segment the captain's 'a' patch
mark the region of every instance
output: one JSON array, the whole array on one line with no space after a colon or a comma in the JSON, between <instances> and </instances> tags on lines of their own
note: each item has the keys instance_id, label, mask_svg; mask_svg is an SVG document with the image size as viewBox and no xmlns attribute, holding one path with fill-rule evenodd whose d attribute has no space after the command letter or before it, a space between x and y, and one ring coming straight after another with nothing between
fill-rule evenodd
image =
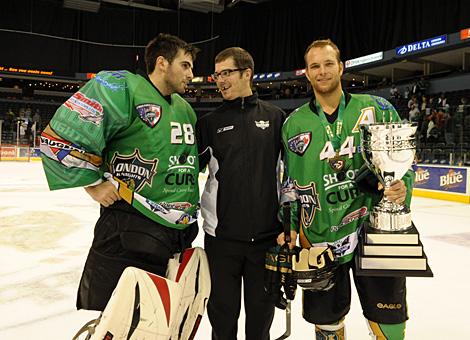
<instances>
[{"instance_id":1,"label":"captain's 'a' patch","mask_svg":"<svg viewBox=\"0 0 470 340\"><path fill-rule=\"evenodd\" d=\"M292 137L288 139L288 146L289 150L295 153L300 156L303 156L311 142L311 132L304 132Z\"/></svg>"},{"instance_id":2,"label":"captain's 'a' patch","mask_svg":"<svg viewBox=\"0 0 470 340\"><path fill-rule=\"evenodd\" d=\"M353 133L358 133L360 125L367 125L375 123L375 118L376 114L375 107L371 106L372 107L367 107L362 109L359 117L354 127L351 131Z\"/></svg>"},{"instance_id":3,"label":"captain's 'a' patch","mask_svg":"<svg viewBox=\"0 0 470 340\"><path fill-rule=\"evenodd\" d=\"M110 169L112 174L127 184L130 190L137 192L147 183L150 187L152 184L152 180L155 174L159 159L147 160L142 157L138 149L137 149L130 155L120 155L116 152L110 162Z\"/></svg>"},{"instance_id":4,"label":"captain's 'a' patch","mask_svg":"<svg viewBox=\"0 0 470 340\"><path fill-rule=\"evenodd\" d=\"M149 127L153 128L156 126L160 119L162 114L162 109L160 105L154 104L141 104L136 106L136 109L142 121L144 121Z\"/></svg>"}]
</instances>

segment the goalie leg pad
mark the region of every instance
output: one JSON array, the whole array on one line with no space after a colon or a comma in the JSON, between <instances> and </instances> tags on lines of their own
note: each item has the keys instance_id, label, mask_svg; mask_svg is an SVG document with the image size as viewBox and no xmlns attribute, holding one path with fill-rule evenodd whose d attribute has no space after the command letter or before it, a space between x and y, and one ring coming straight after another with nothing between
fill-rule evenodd
<instances>
[{"instance_id":1,"label":"goalie leg pad","mask_svg":"<svg viewBox=\"0 0 470 340\"><path fill-rule=\"evenodd\" d=\"M405 337L405 328L406 324L405 322L397 324L386 324L378 323L367 319L371 337L374 340L403 340Z\"/></svg>"},{"instance_id":2,"label":"goalie leg pad","mask_svg":"<svg viewBox=\"0 0 470 340\"><path fill-rule=\"evenodd\" d=\"M89 331L92 335L90 340L115 339L121 339L136 340L141 339L170 340L186 340L193 339L209 297L210 291L210 280L207 259L204 251L200 248L186 249L182 254L176 254L175 258L169 261L167 274L168 279L133 267L126 268L121 277L94 331Z\"/></svg>"},{"instance_id":3,"label":"goalie leg pad","mask_svg":"<svg viewBox=\"0 0 470 340\"><path fill-rule=\"evenodd\" d=\"M182 340L193 339L201 320L209 298L211 286L209 267L207 257L205 252L201 247L187 249L182 253L177 255L168 262L167 278L178 283L182 291L182 296L180 301L179 310L175 320L176 329L174 331L171 340Z\"/></svg>"}]
</instances>

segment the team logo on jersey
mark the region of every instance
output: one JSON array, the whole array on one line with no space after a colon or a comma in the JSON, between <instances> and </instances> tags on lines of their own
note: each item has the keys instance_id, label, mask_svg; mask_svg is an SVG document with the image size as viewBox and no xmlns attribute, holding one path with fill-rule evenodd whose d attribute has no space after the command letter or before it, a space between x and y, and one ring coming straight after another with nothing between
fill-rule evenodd
<instances>
[{"instance_id":1,"label":"team logo on jersey","mask_svg":"<svg viewBox=\"0 0 470 340\"><path fill-rule=\"evenodd\" d=\"M263 130L264 130L270 126L270 122L269 121L265 121L261 120L259 121L255 121L255 125L259 128Z\"/></svg>"},{"instance_id":2,"label":"team logo on jersey","mask_svg":"<svg viewBox=\"0 0 470 340\"><path fill-rule=\"evenodd\" d=\"M63 105L70 110L79 113L79 118L87 122L90 122L96 125L100 125L103 119L103 115L104 111L102 106L96 99L89 98L80 92L77 92L67 100Z\"/></svg>"},{"instance_id":3,"label":"team logo on jersey","mask_svg":"<svg viewBox=\"0 0 470 340\"><path fill-rule=\"evenodd\" d=\"M365 125L375 123L375 107L369 107L361 109L361 113L353 129L352 130L353 134L359 132L359 126L364 124Z\"/></svg>"},{"instance_id":4,"label":"team logo on jersey","mask_svg":"<svg viewBox=\"0 0 470 340\"><path fill-rule=\"evenodd\" d=\"M130 189L137 192L146 184L150 186L152 185L152 180L155 174L159 159L147 160L142 157L138 149L137 149L130 155L120 155L116 152L110 162L111 173L118 178L127 184Z\"/></svg>"},{"instance_id":5,"label":"team logo on jersey","mask_svg":"<svg viewBox=\"0 0 470 340\"><path fill-rule=\"evenodd\" d=\"M345 166L346 162L340 155L327 159L330 166L333 170L334 172L339 174L343 169Z\"/></svg>"},{"instance_id":6,"label":"team logo on jersey","mask_svg":"<svg viewBox=\"0 0 470 340\"><path fill-rule=\"evenodd\" d=\"M302 186L298 185L297 181L294 181L294 184L297 190L299 198L301 205L301 223L306 227L310 226L314 218L317 209L321 211L321 208L318 193L317 194L315 183L311 182L308 186Z\"/></svg>"},{"instance_id":7,"label":"team logo on jersey","mask_svg":"<svg viewBox=\"0 0 470 340\"><path fill-rule=\"evenodd\" d=\"M160 119L162 114L162 109L160 105L154 104L141 104L136 106L136 110L138 111L139 116L150 128L154 128L156 126Z\"/></svg>"},{"instance_id":8,"label":"team logo on jersey","mask_svg":"<svg viewBox=\"0 0 470 340\"><path fill-rule=\"evenodd\" d=\"M289 150L295 153L300 156L303 156L309 145L311 140L311 132L304 132L288 139L288 146Z\"/></svg>"}]
</instances>

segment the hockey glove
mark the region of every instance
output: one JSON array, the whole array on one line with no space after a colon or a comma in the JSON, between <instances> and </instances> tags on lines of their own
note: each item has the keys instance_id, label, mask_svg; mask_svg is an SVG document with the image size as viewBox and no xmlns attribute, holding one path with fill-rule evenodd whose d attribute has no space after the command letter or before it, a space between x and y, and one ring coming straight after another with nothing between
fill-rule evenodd
<instances>
[{"instance_id":1,"label":"hockey glove","mask_svg":"<svg viewBox=\"0 0 470 340\"><path fill-rule=\"evenodd\" d=\"M287 300L292 300L295 298L296 282L292 275L292 257L294 254L298 254L299 248L289 249L287 245L283 246L277 246L270 248L266 254L265 270L265 290L274 300L276 307L281 309L285 309L287 305Z\"/></svg>"}]
</instances>

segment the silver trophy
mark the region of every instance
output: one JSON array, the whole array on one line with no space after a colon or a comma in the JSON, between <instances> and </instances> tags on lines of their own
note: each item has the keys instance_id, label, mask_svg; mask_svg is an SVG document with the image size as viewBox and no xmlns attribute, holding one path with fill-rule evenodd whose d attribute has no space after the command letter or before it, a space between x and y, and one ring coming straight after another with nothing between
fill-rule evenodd
<instances>
[{"instance_id":1,"label":"silver trophy","mask_svg":"<svg viewBox=\"0 0 470 340\"><path fill-rule=\"evenodd\" d=\"M432 276L418 232L412 222L410 210L406 205L394 203L385 197L370 211L370 220L363 223L357 257L357 275L388 276ZM415 157L416 147L415 135L417 128L416 124L388 122L361 125L361 152L367 166L377 177L386 190L393 181L401 179L411 167Z\"/></svg>"},{"instance_id":2,"label":"silver trophy","mask_svg":"<svg viewBox=\"0 0 470 340\"><path fill-rule=\"evenodd\" d=\"M361 149L362 155L367 165L375 174L386 190L393 181L401 179L410 168L414 160L416 151L416 142L415 135L417 128L417 124L399 123L377 123L368 125L361 125ZM412 227L411 215L409 207L389 201L385 196L373 210L370 215L371 227L382 231L395 232L406 231Z\"/></svg>"}]
</instances>

